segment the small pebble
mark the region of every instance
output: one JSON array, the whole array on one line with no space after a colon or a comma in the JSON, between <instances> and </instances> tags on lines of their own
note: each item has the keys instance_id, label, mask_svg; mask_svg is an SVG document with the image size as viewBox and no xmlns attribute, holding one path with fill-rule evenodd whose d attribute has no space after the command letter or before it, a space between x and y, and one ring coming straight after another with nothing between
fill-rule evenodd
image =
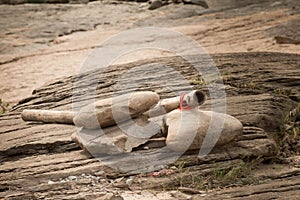
<instances>
[{"instance_id":1,"label":"small pebble","mask_svg":"<svg viewBox=\"0 0 300 200\"><path fill-rule=\"evenodd\" d=\"M126 180L126 184L130 186L133 182L133 180L134 179L130 178Z\"/></svg>"},{"instance_id":2,"label":"small pebble","mask_svg":"<svg viewBox=\"0 0 300 200\"><path fill-rule=\"evenodd\" d=\"M77 177L75 176L69 176L68 179L71 180L77 180Z\"/></svg>"},{"instance_id":3,"label":"small pebble","mask_svg":"<svg viewBox=\"0 0 300 200\"><path fill-rule=\"evenodd\" d=\"M171 166L170 169L175 170L177 170L177 167L175 166Z\"/></svg>"},{"instance_id":4,"label":"small pebble","mask_svg":"<svg viewBox=\"0 0 300 200\"><path fill-rule=\"evenodd\" d=\"M105 174L105 172L103 171L98 171L100 172L96 172L95 175L97 176L101 176Z\"/></svg>"}]
</instances>

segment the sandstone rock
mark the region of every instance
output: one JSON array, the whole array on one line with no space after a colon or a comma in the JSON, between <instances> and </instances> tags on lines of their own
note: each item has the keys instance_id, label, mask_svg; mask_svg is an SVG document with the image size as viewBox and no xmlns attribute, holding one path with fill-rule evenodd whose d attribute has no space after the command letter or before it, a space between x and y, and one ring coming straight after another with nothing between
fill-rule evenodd
<instances>
[{"instance_id":1,"label":"sandstone rock","mask_svg":"<svg viewBox=\"0 0 300 200\"><path fill-rule=\"evenodd\" d=\"M113 98L100 100L92 104L86 106L80 109L79 113L76 114L73 120L76 126L91 129L96 129L101 127L105 127L126 121L132 118L134 118L148 110L154 105L158 103L159 97L156 93L152 92L137 92L133 93L119 96Z\"/></svg>"},{"instance_id":2,"label":"sandstone rock","mask_svg":"<svg viewBox=\"0 0 300 200\"><path fill-rule=\"evenodd\" d=\"M265 2L262 0L255 1L249 0L242 0L244 1L238 0L205 0L208 5L209 8L214 9L234 8L247 6L247 5L251 4Z\"/></svg>"},{"instance_id":3,"label":"sandstone rock","mask_svg":"<svg viewBox=\"0 0 300 200\"><path fill-rule=\"evenodd\" d=\"M153 2L152 0L148 9L150 10L154 10L159 8L163 6L169 4L165 1L161 0L153 0Z\"/></svg>"},{"instance_id":4,"label":"sandstone rock","mask_svg":"<svg viewBox=\"0 0 300 200\"><path fill-rule=\"evenodd\" d=\"M112 182L106 178L126 177L143 172L151 172L162 169L169 163L176 166L180 163L186 163L185 167L190 179L190 172L195 177L201 177L204 173L213 172L217 166L223 166L229 163L234 167L237 163L235 161L247 158L261 158L268 162L270 158L277 158L276 145L272 139L272 133L276 132L284 115L295 108L295 103L287 96L274 94L274 88L281 88L286 89L293 88L295 95L299 94L299 89L294 85L299 85L299 55L295 54L269 53L248 53L220 54L212 56L225 81L227 96L227 113L242 121L244 126L243 135L235 142L230 145L216 148L204 158L198 159L197 151L188 152L175 163L173 154L169 151L159 151L161 147L154 149L142 150L138 149L130 153L117 156L101 157L101 162L84 153L70 138L71 134L76 132L74 126L57 124L25 123L20 117L20 112L25 109L34 109L67 110L72 103L72 93L75 89L74 77L68 77L36 89L33 95L21 102L11 111L0 116L0 156L1 160L0 171L0 198L21 198L26 199L42 198L57 199L94 198L103 196L102 189L113 192L116 188L105 188ZM232 189L228 188L224 191L218 191L214 198L211 192L207 193L206 199L221 199L225 197L240 198L250 195L252 199L275 197L281 198L288 193L294 192L295 200L299 195L299 171L291 174L281 175L263 186L256 185ZM114 81L132 66L142 66L150 62L159 61L179 71L189 80L194 77L192 67L176 57L171 57L137 62L132 64L112 66L106 77L97 89L97 99L107 99L113 91ZM134 188L137 182L138 188L147 189L153 188L161 190L161 182L170 181L165 184L174 187L176 179L163 178L161 179L142 177L143 182L135 181L129 188ZM171 76L162 70L160 76L149 80L141 89L146 90L153 89L163 98L168 98L176 96L165 88L158 86L163 77ZM71 175L94 174L100 171L105 171L102 180L90 183L85 179L80 182L59 182L60 178L66 178ZM130 77L132 82L128 84L128 88L146 76L142 73L135 77ZM209 110L210 96L201 108ZM186 90L182 85L174 84L176 91ZM87 74L87 78L104 73L101 71ZM195 89L205 91L205 85L194 85ZM247 86L247 84L252 81L260 87ZM49 180L55 181L55 184L48 185ZM195 199L203 198L200 193ZM276 181L278 186L273 187ZM106 166L116 166L112 168Z\"/></svg>"},{"instance_id":5,"label":"sandstone rock","mask_svg":"<svg viewBox=\"0 0 300 200\"><path fill-rule=\"evenodd\" d=\"M177 151L182 151L200 149L202 146L206 136L210 141L203 147L212 149L215 145L220 146L228 144L238 137L242 135L243 127L240 121L235 118L231 116L219 113L208 111L200 111L195 109L193 110L182 111L180 110L175 110L171 112L166 115L166 125L168 128L168 133L166 141L167 146L171 149Z\"/></svg>"},{"instance_id":6,"label":"sandstone rock","mask_svg":"<svg viewBox=\"0 0 300 200\"><path fill-rule=\"evenodd\" d=\"M97 130L88 130L84 129L80 130L80 132L72 134L72 140L80 146L91 154L96 157L101 154L107 154L111 155L129 152L131 152L133 148L135 148L147 142L149 138L156 134L160 132L160 127L151 126L148 128L149 122L147 118L137 118L134 120L130 121L120 124Z\"/></svg>"},{"instance_id":7,"label":"sandstone rock","mask_svg":"<svg viewBox=\"0 0 300 200\"><path fill-rule=\"evenodd\" d=\"M170 191L171 196L179 200L190 200L192 197L189 195L183 193L179 191Z\"/></svg>"},{"instance_id":8,"label":"sandstone rock","mask_svg":"<svg viewBox=\"0 0 300 200\"><path fill-rule=\"evenodd\" d=\"M274 27L269 28L268 31L269 35L272 35L274 38L277 44L292 44L299 45L300 43L300 37L298 33L299 33L300 29L300 20L298 19L292 19L294 20L290 20L283 23ZM297 9L298 11L300 10L298 9Z\"/></svg>"},{"instance_id":9,"label":"sandstone rock","mask_svg":"<svg viewBox=\"0 0 300 200\"><path fill-rule=\"evenodd\" d=\"M209 8L208 3L207 5L206 1L202 0L183 0L183 3L186 4L192 4L201 6L205 8Z\"/></svg>"},{"instance_id":10,"label":"sandstone rock","mask_svg":"<svg viewBox=\"0 0 300 200\"><path fill-rule=\"evenodd\" d=\"M123 200L123 197L117 194L108 193L102 197L96 199L101 200Z\"/></svg>"},{"instance_id":11,"label":"sandstone rock","mask_svg":"<svg viewBox=\"0 0 300 200\"><path fill-rule=\"evenodd\" d=\"M275 36L274 38L277 44L300 44L300 40L297 40L292 38L281 36Z\"/></svg>"}]
</instances>

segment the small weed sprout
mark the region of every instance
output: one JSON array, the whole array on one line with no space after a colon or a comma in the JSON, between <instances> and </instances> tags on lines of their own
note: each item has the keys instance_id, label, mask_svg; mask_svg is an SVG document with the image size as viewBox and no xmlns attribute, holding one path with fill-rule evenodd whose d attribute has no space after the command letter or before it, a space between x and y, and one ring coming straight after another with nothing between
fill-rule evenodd
<instances>
[{"instance_id":1,"label":"small weed sprout","mask_svg":"<svg viewBox=\"0 0 300 200\"><path fill-rule=\"evenodd\" d=\"M0 114L4 114L7 110L9 105L8 103L4 103L0 97Z\"/></svg>"},{"instance_id":2,"label":"small weed sprout","mask_svg":"<svg viewBox=\"0 0 300 200\"><path fill-rule=\"evenodd\" d=\"M298 103L298 105L291 111L286 114L281 121L281 123L279 131L275 134L275 139L281 150L280 151L283 157L290 156L295 153L299 153L295 148L294 150L294 146L300 139L300 103Z\"/></svg>"},{"instance_id":3,"label":"small weed sprout","mask_svg":"<svg viewBox=\"0 0 300 200\"><path fill-rule=\"evenodd\" d=\"M273 93L277 95L285 96L289 96L292 92L292 91L288 89L284 89L276 88L278 89L274 89Z\"/></svg>"},{"instance_id":4,"label":"small weed sprout","mask_svg":"<svg viewBox=\"0 0 300 200\"><path fill-rule=\"evenodd\" d=\"M207 84L203 77L199 77L198 75L196 76L195 76L190 80L190 84L193 85L206 85Z\"/></svg>"}]
</instances>

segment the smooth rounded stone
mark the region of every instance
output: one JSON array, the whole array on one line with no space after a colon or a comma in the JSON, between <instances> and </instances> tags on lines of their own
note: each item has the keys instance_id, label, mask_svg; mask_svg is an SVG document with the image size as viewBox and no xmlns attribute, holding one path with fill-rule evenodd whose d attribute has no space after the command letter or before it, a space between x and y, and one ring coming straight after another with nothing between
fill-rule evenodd
<instances>
[{"instance_id":1,"label":"smooth rounded stone","mask_svg":"<svg viewBox=\"0 0 300 200\"><path fill-rule=\"evenodd\" d=\"M94 175L99 176L104 176L105 175L105 171L102 170L94 173L96 174Z\"/></svg>"},{"instance_id":2,"label":"smooth rounded stone","mask_svg":"<svg viewBox=\"0 0 300 200\"><path fill-rule=\"evenodd\" d=\"M208 136L209 141L212 141L212 146L222 146L231 143L235 139L241 135L243 131L243 126L239 120L229 115L214 112L210 111L200 111L196 109L182 111L178 109L171 112L167 114L165 120L165 124L168 130L168 133L166 141L167 147L175 151L179 151L196 150L200 149L203 143L204 139L207 135L209 128L211 129L210 133L213 134ZM214 145L214 137L219 137ZM205 148L210 148L206 146Z\"/></svg>"},{"instance_id":3,"label":"smooth rounded stone","mask_svg":"<svg viewBox=\"0 0 300 200\"><path fill-rule=\"evenodd\" d=\"M185 4L192 4L201 6L205 8L209 8L208 3L207 5L206 1L202 0L183 0L182 2Z\"/></svg>"},{"instance_id":4,"label":"smooth rounded stone","mask_svg":"<svg viewBox=\"0 0 300 200\"><path fill-rule=\"evenodd\" d=\"M171 196L177 199L184 199L188 200L192 198L192 196L185 194L179 191L171 191L169 192Z\"/></svg>"},{"instance_id":5,"label":"smooth rounded stone","mask_svg":"<svg viewBox=\"0 0 300 200\"><path fill-rule=\"evenodd\" d=\"M77 176L72 176L72 175L67 178L70 180L77 180Z\"/></svg>"},{"instance_id":6,"label":"smooth rounded stone","mask_svg":"<svg viewBox=\"0 0 300 200\"><path fill-rule=\"evenodd\" d=\"M109 193L108 193L103 196L97 198L97 200L121 200L125 199L121 196L117 194Z\"/></svg>"},{"instance_id":7,"label":"smooth rounded stone","mask_svg":"<svg viewBox=\"0 0 300 200\"><path fill-rule=\"evenodd\" d=\"M51 185L55 183L56 182L54 182L50 180L48 181L48 185Z\"/></svg>"},{"instance_id":8,"label":"smooth rounded stone","mask_svg":"<svg viewBox=\"0 0 300 200\"><path fill-rule=\"evenodd\" d=\"M144 92L136 92L115 97L101 100L86 106L80 109L80 110L73 119L75 125L79 127L83 127L89 129L95 129L107 127L113 125L129 120L138 116L148 110L153 106L159 102L160 98L158 94L150 91L146 91Z\"/></svg>"},{"instance_id":9,"label":"smooth rounded stone","mask_svg":"<svg viewBox=\"0 0 300 200\"><path fill-rule=\"evenodd\" d=\"M153 2L152 0L148 9L150 10L154 10L168 4L168 2L166 1L158 0L154 0Z\"/></svg>"},{"instance_id":10,"label":"smooth rounded stone","mask_svg":"<svg viewBox=\"0 0 300 200\"><path fill-rule=\"evenodd\" d=\"M56 123L73 124L74 112L70 111L57 111L30 109L24 109L21 114L21 118L25 121L36 121L48 123Z\"/></svg>"},{"instance_id":11,"label":"smooth rounded stone","mask_svg":"<svg viewBox=\"0 0 300 200\"><path fill-rule=\"evenodd\" d=\"M126 180L126 184L130 186L130 184L131 186L133 182L133 178L130 178Z\"/></svg>"}]
</instances>

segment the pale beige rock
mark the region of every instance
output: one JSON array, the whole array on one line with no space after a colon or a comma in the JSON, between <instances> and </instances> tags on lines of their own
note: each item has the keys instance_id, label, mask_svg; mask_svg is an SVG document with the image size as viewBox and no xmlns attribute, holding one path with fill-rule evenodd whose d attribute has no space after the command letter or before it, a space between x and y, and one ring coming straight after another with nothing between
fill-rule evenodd
<instances>
[{"instance_id":1,"label":"pale beige rock","mask_svg":"<svg viewBox=\"0 0 300 200\"><path fill-rule=\"evenodd\" d=\"M213 137L219 137L217 141L216 146L221 146L227 144L231 142L235 139L242 134L243 127L240 121L233 117L229 115L214 112L210 111L200 111L196 109L182 111L178 109L171 112L166 115L165 123L168 128L168 133L166 141L167 146L171 149L175 151L182 151L200 149L203 143L204 139L207 135L209 128L211 129L209 138L212 145L214 146Z\"/></svg>"},{"instance_id":2,"label":"pale beige rock","mask_svg":"<svg viewBox=\"0 0 300 200\"><path fill-rule=\"evenodd\" d=\"M153 92L147 91L139 92L126 94L111 98L99 100L80 109L81 110L77 113L70 111L36 110L38 109L26 109L22 111L21 116L24 121L36 121L50 123L54 123L75 124L76 126L91 129L96 129L102 127L106 127L123 122L142 114L153 106L158 103L160 99L158 94Z\"/></svg>"},{"instance_id":3,"label":"pale beige rock","mask_svg":"<svg viewBox=\"0 0 300 200\"><path fill-rule=\"evenodd\" d=\"M226 9L231 8L242 7L246 6L250 4L264 2L261 0L256 1L246 0L242 0L244 1L238 0L209 0L204 1L206 2L209 8L213 9L228 8Z\"/></svg>"},{"instance_id":4,"label":"pale beige rock","mask_svg":"<svg viewBox=\"0 0 300 200\"><path fill-rule=\"evenodd\" d=\"M82 129L76 133L72 134L72 140L78 144L82 148L86 150L94 156L101 154L107 154L112 155L129 152L134 148L146 143L152 136L160 132L160 127L156 126L149 126L148 118L140 117L122 123L118 125L108 127L101 129L92 130Z\"/></svg>"},{"instance_id":5,"label":"pale beige rock","mask_svg":"<svg viewBox=\"0 0 300 200\"><path fill-rule=\"evenodd\" d=\"M24 110L23 110L21 114L21 118L25 121L36 121L48 123L58 123L69 124L73 124L73 118L75 114L74 112L70 111L60 111L46 110L26 109Z\"/></svg>"},{"instance_id":6,"label":"pale beige rock","mask_svg":"<svg viewBox=\"0 0 300 200\"><path fill-rule=\"evenodd\" d=\"M158 103L160 99L158 94L153 92L145 91L143 92L138 92L127 94L112 98L106 99L101 100L82 108L79 112L73 119L76 126L91 129L96 129L102 127L106 127L129 120L129 119L134 118L148 110L154 105Z\"/></svg>"}]
</instances>

